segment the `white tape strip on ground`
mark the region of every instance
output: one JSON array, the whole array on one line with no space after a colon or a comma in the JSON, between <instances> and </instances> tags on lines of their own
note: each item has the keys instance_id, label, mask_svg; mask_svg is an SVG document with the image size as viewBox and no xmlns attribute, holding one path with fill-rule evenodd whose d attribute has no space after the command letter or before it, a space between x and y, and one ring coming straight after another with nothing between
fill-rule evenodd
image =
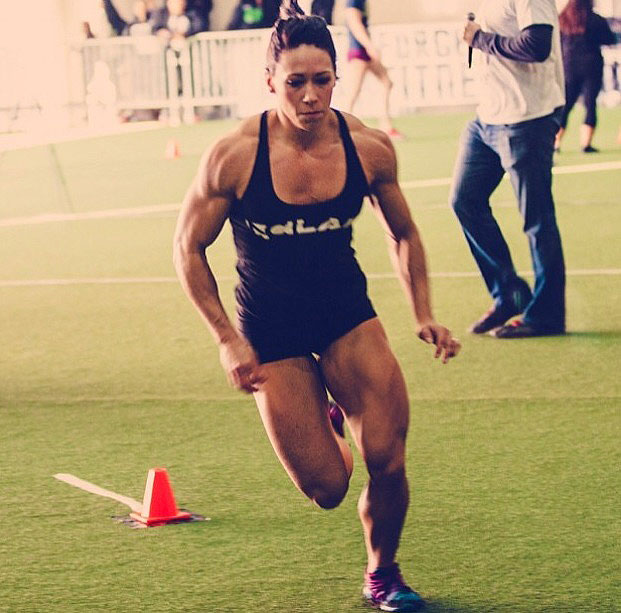
<instances>
[{"instance_id":1,"label":"white tape strip on ground","mask_svg":"<svg viewBox=\"0 0 621 613\"><path fill-rule=\"evenodd\" d=\"M591 164L559 166L553 167L552 172L555 175L586 173L608 171L621 169L621 161L611 161ZM401 187L405 189L410 189L443 186L447 186L451 184L451 177L424 180L404 181L400 182ZM504 174L503 179L507 179L508 175Z\"/></svg>"},{"instance_id":2,"label":"white tape strip on ground","mask_svg":"<svg viewBox=\"0 0 621 613\"><path fill-rule=\"evenodd\" d=\"M179 203L165 204L131 208L123 208L76 213L56 213L0 219L0 228L7 227L34 225L62 222L86 220L125 218L139 217L156 214L175 212L181 208ZM563 166L553 168L553 174L571 174L607 171L621 169L621 161L615 161L581 165ZM451 185L451 177L433 179L408 181L399 182L403 189L411 189Z\"/></svg>"},{"instance_id":3,"label":"white tape strip on ground","mask_svg":"<svg viewBox=\"0 0 621 613\"><path fill-rule=\"evenodd\" d=\"M71 221L139 217L156 214L156 213L177 212L180 208L180 204L174 203L172 204L154 205L150 206L130 208L123 208L75 213L59 213L45 214L33 216L0 219L0 227L35 225Z\"/></svg>"},{"instance_id":4,"label":"white tape strip on ground","mask_svg":"<svg viewBox=\"0 0 621 613\"><path fill-rule=\"evenodd\" d=\"M0 287L23 287L46 286L62 286L85 285L92 285L139 284L178 283L177 277L110 277L112 278L102 277L94 278L62 278L19 280L0 280Z\"/></svg>"},{"instance_id":5,"label":"white tape strip on ground","mask_svg":"<svg viewBox=\"0 0 621 613\"><path fill-rule=\"evenodd\" d=\"M33 279L15 280L0 280L0 288L19 287L47 287L93 285L130 285L153 284L175 284L180 282L176 277L128 277L124 278L114 277L109 278L103 277L101 278ZM612 268L604 269L579 269L566 271L567 276L574 277L597 276L621 276L621 269ZM445 278L449 279L466 278L476 278L480 276L479 271L468 271L464 272L433 272L428 275L432 278ZM385 273L370 273L366 275L369 280L396 279L396 274L391 272ZM236 277L229 275L219 276L219 281L237 281ZM532 277L533 273L529 271L518 271L520 276Z\"/></svg>"},{"instance_id":6,"label":"white tape strip on ground","mask_svg":"<svg viewBox=\"0 0 621 613\"><path fill-rule=\"evenodd\" d=\"M55 478L87 492L112 499L129 507L133 512L142 513L143 505L142 503L132 498L124 496L103 488L70 474L59 473L52 476Z\"/></svg>"}]
</instances>

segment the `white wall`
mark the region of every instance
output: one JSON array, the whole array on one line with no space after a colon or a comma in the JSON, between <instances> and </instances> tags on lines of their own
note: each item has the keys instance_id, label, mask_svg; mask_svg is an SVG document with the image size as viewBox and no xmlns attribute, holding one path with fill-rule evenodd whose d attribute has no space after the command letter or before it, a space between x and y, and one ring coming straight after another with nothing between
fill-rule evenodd
<instances>
[{"instance_id":1,"label":"white wall","mask_svg":"<svg viewBox=\"0 0 621 613\"><path fill-rule=\"evenodd\" d=\"M37 4L35 9L29 2L10 2L6 0L0 0L0 11L2 15L3 33L0 45L11 59L11 72L14 76L10 83L1 84L9 87L16 92L15 96L24 104L36 102L49 111L57 110L67 101L68 77L66 61L66 26L61 0L46 0Z\"/></svg>"}]
</instances>

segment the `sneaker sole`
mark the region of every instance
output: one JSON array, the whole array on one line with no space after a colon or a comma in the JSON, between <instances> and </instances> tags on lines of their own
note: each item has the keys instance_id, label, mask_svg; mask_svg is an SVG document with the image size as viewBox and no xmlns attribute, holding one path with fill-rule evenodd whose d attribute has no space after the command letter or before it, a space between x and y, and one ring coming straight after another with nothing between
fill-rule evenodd
<instances>
[{"instance_id":1,"label":"sneaker sole","mask_svg":"<svg viewBox=\"0 0 621 613\"><path fill-rule=\"evenodd\" d=\"M391 607L380 602L375 601L371 596L363 592L362 597L365 604L375 609L388 612L397 613L414 613L425 610L426 604L424 601L419 604L406 608Z\"/></svg>"}]
</instances>

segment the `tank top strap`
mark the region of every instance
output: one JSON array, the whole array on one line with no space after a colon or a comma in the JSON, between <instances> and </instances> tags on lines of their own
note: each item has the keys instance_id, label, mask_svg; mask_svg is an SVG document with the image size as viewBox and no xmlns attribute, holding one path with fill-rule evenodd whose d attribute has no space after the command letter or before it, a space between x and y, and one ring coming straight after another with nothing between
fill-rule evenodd
<instances>
[{"instance_id":1,"label":"tank top strap","mask_svg":"<svg viewBox=\"0 0 621 613\"><path fill-rule=\"evenodd\" d=\"M352 138L346 121L341 112L336 109L333 109L338 119L340 132L345 151L347 164L347 182L348 186L362 186L364 195L370 195L370 188L354 143Z\"/></svg>"},{"instance_id":2,"label":"tank top strap","mask_svg":"<svg viewBox=\"0 0 621 613\"><path fill-rule=\"evenodd\" d=\"M267 110L262 113L260 120L259 135L259 140L251 176L245 191L247 193L253 193L257 188L260 193L264 192L267 183L271 183L271 175L269 165L268 129L267 122L268 112Z\"/></svg>"}]
</instances>

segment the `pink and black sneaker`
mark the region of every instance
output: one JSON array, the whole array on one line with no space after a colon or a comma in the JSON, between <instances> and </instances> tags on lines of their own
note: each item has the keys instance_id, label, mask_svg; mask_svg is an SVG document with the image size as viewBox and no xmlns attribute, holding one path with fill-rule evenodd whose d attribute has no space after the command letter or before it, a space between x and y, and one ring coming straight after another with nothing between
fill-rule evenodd
<instances>
[{"instance_id":1,"label":"pink and black sneaker","mask_svg":"<svg viewBox=\"0 0 621 613\"><path fill-rule=\"evenodd\" d=\"M371 573L365 573L365 581L363 589L363 596L369 603L383 611L396 612L410 612L421 611L426 607L425 602L419 594L411 589L403 580L397 562L387 567L382 567Z\"/></svg>"},{"instance_id":2,"label":"pink and black sneaker","mask_svg":"<svg viewBox=\"0 0 621 613\"><path fill-rule=\"evenodd\" d=\"M344 416L338 404L333 401L329 401L329 416L332 426L334 430L339 436L343 438L345 437L344 426Z\"/></svg>"}]
</instances>

